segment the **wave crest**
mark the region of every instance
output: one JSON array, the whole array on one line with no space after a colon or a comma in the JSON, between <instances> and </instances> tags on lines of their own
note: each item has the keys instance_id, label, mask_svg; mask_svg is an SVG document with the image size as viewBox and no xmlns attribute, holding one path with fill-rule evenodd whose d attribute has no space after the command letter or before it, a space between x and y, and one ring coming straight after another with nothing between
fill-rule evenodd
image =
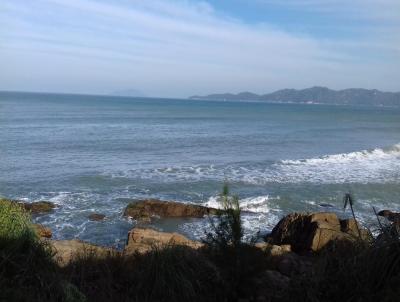
<instances>
[{"instance_id":1,"label":"wave crest","mask_svg":"<svg viewBox=\"0 0 400 302\"><path fill-rule=\"evenodd\" d=\"M365 150L347 153L336 154L332 155L328 155L317 158L306 159L294 160L282 160L281 162L282 164L291 165L316 164L333 163L337 164L341 163L345 163L357 161L376 160L383 159L400 158L400 143L392 146L388 148L378 148L370 150Z\"/></svg>"}]
</instances>

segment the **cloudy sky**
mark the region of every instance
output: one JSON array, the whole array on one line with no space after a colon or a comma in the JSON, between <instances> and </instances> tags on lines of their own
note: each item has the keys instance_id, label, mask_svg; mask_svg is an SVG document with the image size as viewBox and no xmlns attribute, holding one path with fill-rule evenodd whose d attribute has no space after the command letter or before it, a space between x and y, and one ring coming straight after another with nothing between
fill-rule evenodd
<instances>
[{"instance_id":1,"label":"cloudy sky","mask_svg":"<svg viewBox=\"0 0 400 302\"><path fill-rule=\"evenodd\" d=\"M0 90L14 90L106 94L118 91L132 90L139 95L170 97L185 97L195 94L248 91L265 93L284 88L303 88L318 85L338 89L352 87L374 88L391 91L400 91L400 0L216 0L212 1L170 0L107 0L1 0L0 5Z\"/></svg>"}]
</instances>

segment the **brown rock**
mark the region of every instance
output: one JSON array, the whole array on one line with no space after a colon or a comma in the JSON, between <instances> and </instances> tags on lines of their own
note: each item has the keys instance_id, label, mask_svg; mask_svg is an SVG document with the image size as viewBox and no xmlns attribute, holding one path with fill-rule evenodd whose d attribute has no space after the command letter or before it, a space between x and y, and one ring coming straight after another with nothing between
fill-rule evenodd
<instances>
[{"instance_id":1,"label":"brown rock","mask_svg":"<svg viewBox=\"0 0 400 302\"><path fill-rule=\"evenodd\" d=\"M51 240L50 243L55 253L54 258L60 266L64 266L68 264L72 260L76 257L83 257L86 255L95 255L100 258L110 255L119 253L115 250L110 248L102 247L85 242L78 240Z\"/></svg>"},{"instance_id":2,"label":"brown rock","mask_svg":"<svg viewBox=\"0 0 400 302\"><path fill-rule=\"evenodd\" d=\"M287 215L277 224L268 238L270 242L277 245L290 244L293 250L294 251L300 253L311 251L315 252L320 250L330 243L337 240L351 240L355 237L351 235L354 229L354 223L349 220L341 223L335 213L330 213L320 212L322 213L300 214L296 213ZM349 233L341 231L345 228Z\"/></svg>"},{"instance_id":3,"label":"brown rock","mask_svg":"<svg viewBox=\"0 0 400 302\"><path fill-rule=\"evenodd\" d=\"M33 228L38 237L45 238L50 238L52 237L52 233L51 229L40 224L33 224Z\"/></svg>"},{"instance_id":4,"label":"brown rock","mask_svg":"<svg viewBox=\"0 0 400 302\"><path fill-rule=\"evenodd\" d=\"M104 214L94 213L93 213L88 216L89 220L94 221L100 221L104 220L105 216Z\"/></svg>"},{"instance_id":5,"label":"brown rock","mask_svg":"<svg viewBox=\"0 0 400 302\"><path fill-rule=\"evenodd\" d=\"M21 203L24 209L29 212L33 214L39 214L48 213L52 211L55 207L55 204L51 202L45 201L37 201L39 202L25 203L26 202Z\"/></svg>"},{"instance_id":6,"label":"brown rock","mask_svg":"<svg viewBox=\"0 0 400 302\"><path fill-rule=\"evenodd\" d=\"M200 218L206 215L210 214L212 215L217 214L218 210L198 205L180 203L176 202L168 201L164 201L153 199L147 199L145 200L139 200L135 202L130 203L126 208L124 212L124 216L130 217L134 219L149 221L152 216L165 217L189 217Z\"/></svg>"},{"instance_id":7,"label":"brown rock","mask_svg":"<svg viewBox=\"0 0 400 302\"><path fill-rule=\"evenodd\" d=\"M134 228L128 233L128 237L127 244L125 247L124 252L128 254L134 253L136 252L140 253L144 253L150 250L154 247L158 247L172 244L175 245L181 245L188 246L195 249L199 248L204 245L199 242L190 240L184 236L177 233L173 233L161 232L151 229L147 228Z\"/></svg>"},{"instance_id":8,"label":"brown rock","mask_svg":"<svg viewBox=\"0 0 400 302\"><path fill-rule=\"evenodd\" d=\"M291 252L291 246L289 245L275 245L270 243L264 242L260 242L262 243L256 243L255 246L263 251L267 253L267 255L274 257L277 257L283 255L283 254Z\"/></svg>"},{"instance_id":9,"label":"brown rock","mask_svg":"<svg viewBox=\"0 0 400 302\"><path fill-rule=\"evenodd\" d=\"M351 219L346 219L340 220L341 227L341 231L346 233L353 237L358 238L359 238L361 234L361 239L366 240L372 239L372 235L370 231L360 226L354 218L349 218Z\"/></svg>"}]
</instances>

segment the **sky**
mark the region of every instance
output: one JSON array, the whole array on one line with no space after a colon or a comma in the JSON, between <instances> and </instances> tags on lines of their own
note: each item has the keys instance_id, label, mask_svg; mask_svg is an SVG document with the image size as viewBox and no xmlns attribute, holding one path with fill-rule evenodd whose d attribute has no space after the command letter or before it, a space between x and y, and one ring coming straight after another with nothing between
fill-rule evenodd
<instances>
[{"instance_id":1,"label":"sky","mask_svg":"<svg viewBox=\"0 0 400 302\"><path fill-rule=\"evenodd\" d=\"M214 93L250 91L257 93L267 93L284 88L304 88L314 86L324 86L336 89L355 87L391 91L400 91L400 0L223 0L205 1L183 0L41 0L1 0L0 5L0 90L101 94L128 93L140 96L174 97L183 98L193 95L202 95Z\"/></svg>"}]
</instances>

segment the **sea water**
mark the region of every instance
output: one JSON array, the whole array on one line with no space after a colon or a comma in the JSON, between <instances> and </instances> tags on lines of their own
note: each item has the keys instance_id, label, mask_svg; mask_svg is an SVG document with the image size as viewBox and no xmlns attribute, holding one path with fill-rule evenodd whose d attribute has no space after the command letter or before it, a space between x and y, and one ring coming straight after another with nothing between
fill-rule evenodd
<instances>
[{"instance_id":1,"label":"sea water","mask_svg":"<svg viewBox=\"0 0 400 302\"><path fill-rule=\"evenodd\" d=\"M55 94L38 94L1 92L0 97L0 196L29 201L48 200L57 204L57 209L50 214L34 217L35 221L50 227L56 239L69 239L76 238L106 245L121 245L136 222L122 217L123 209L132 199L155 198L217 207L219 194L225 181L229 183L231 191L239 196L243 210L243 223L248 237L258 231L267 232L286 214L295 211L333 211L344 217L349 214L343 211L342 197L350 191L356 199L355 210L360 221L372 227L377 224L371 208L400 210L400 108L390 108L262 103L258 102L220 102L177 99L161 99ZM208 227L208 219L154 219L153 227L167 231L176 231L195 239L201 238ZM86 217L93 212L107 215L103 222L91 221Z\"/></svg>"}]
</instances>

